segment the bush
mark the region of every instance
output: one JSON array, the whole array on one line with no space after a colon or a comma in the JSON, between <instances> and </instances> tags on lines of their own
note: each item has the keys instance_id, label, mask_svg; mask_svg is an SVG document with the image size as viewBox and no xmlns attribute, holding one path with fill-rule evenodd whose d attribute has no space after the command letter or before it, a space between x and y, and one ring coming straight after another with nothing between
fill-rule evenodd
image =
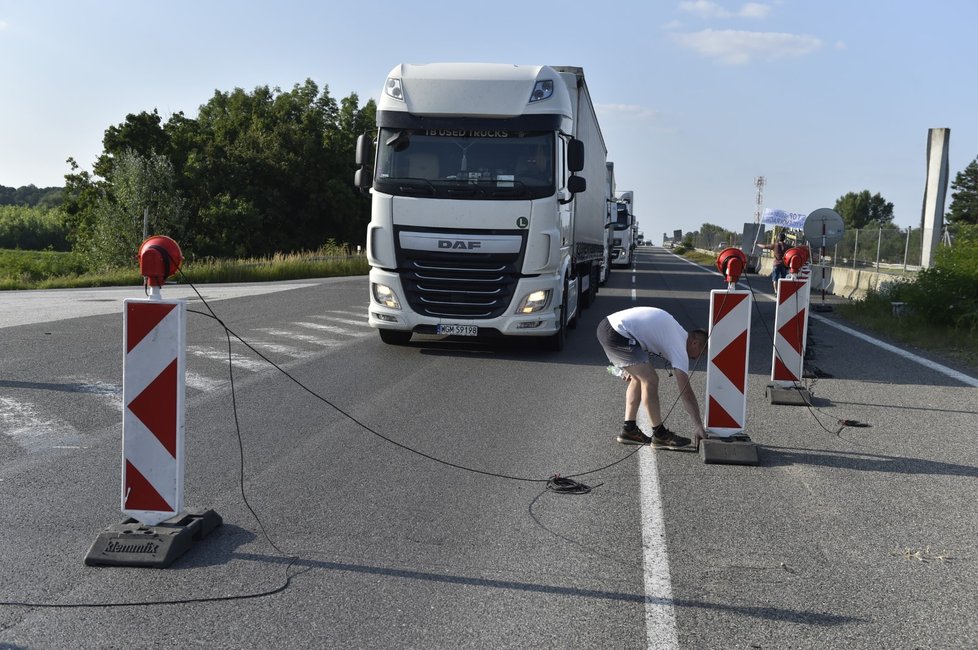
<instances>
[{"instance_id":1,"label":"bush","mask_svg":"<svg viewBox=\"0 0 978 650\"><path fill-rule=\"evenodd\" d=\"M974 332L978 330L978 226L962 227L952 246L942 248L936 253L934 266L920 271L915 282L907 285L901 292L901 297L919 317L933 324Z\"/></svg>"},{"instance_id":2,"label":"bush","mask_svg":"<svg viewBox=\"0 0 978 650\"><path fill-rule=\"evenodd\" d=\"M24 288L54 277L76 277L87 272L88 266L82 255L67 252L12 250L0 250L0 289Z\"/></svg>"},{"instance_id":3,"label":"bush","mask_svg":"<svg viewBox=\"0 0 978 650\"><path fill-rule=\"evenodd\" d=\"M19 206L0 206L0 248L11 249L68 251L67 229L64 222L64 217L61 210Z\"/></svg>"}]
</instances>

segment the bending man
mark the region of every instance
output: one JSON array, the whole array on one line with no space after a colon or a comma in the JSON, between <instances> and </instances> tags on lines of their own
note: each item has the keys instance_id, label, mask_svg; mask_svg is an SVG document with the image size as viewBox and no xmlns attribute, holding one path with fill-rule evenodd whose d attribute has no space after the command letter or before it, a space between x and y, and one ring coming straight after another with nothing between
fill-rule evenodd
<instances>
[{"instance_id":1,"label":"bending man","mask_svg":"<svg viewBox=\"0 0 978 650\"><path fill-rule=\"evenodd\" d=\"M688 332L666 311L652 307L635 307L611 314L601 321L597 329L597 337L611 363L624 371L628 384L625 401L625 422L621 433L616 439L623 444L649 444L658 448L681 448L690 444L691 440L669 431L663 423L658 392L658 376L650 358L650 354L661 356L672 366L684 407L694 424L694 436L698 440L706 437L696 397L689 383L689 358L697 359L707 348L708 336L706 330L698 329ZM644 402L653 427L652 436L645 435L636 424L637 409Z\"/></svg>"}]
</instances>

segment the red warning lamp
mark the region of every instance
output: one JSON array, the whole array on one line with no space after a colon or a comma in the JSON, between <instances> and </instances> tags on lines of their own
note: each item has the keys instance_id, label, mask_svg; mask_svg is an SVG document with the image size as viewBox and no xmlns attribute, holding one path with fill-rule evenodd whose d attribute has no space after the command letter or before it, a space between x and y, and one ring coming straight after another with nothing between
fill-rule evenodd
<instances>
[{"instance_id":1,"label":"red warning lamp","mask_svg":"<svg viewBox=\"0 0 978 650\"><path fill-rule=\"evenodd\" d=\"M166 236L158 235L146 239L139 248L138 257L141 275L145 278L146 283L152 287L161 287L167 278L177 273L183 261L183 257L179 246L173 239Z\"/></svg>"},{"instance_id":2,"label":"red warning lamp","mask_svg":"<svg viewBox=\"0 0 978 650\"><path fill-rule=\"evenodd\" d=\"M809 260L809 251L807 247L797 246L787 250L784 255L785 264L789 267L789 271L793 274L799 273L801 269Z\"/></svg>"},{"instance_id":3,"label":"red warning lamp","mask_svg":"<svg viewBox=\"0 0 978 650\"><path fill-rule=\"evenodd\" d=\"M716 266L718 270L725 275L726 279L729 284L735 284L738 280L746 265L747 259L743 251L738 248L733 247L729 247L720 252L716 261Z\"/></svg>"}]
</instances>

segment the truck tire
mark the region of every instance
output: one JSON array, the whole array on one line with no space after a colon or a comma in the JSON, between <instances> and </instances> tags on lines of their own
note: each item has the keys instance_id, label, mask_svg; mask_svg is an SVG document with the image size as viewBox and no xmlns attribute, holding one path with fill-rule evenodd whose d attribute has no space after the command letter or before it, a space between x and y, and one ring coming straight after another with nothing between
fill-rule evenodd
<instances>
[{"instance_id":1,"label":"truck tire","mask_svg":"<svg viewBox=\"0 0 978 650\"><path fill-rule=\"evenodd\" d=\"M409 331L384 329L383 329L378 329L381 340L386 344L391 345L406 345L410 340L413 333Z\"/></svg>"}]
</instances>

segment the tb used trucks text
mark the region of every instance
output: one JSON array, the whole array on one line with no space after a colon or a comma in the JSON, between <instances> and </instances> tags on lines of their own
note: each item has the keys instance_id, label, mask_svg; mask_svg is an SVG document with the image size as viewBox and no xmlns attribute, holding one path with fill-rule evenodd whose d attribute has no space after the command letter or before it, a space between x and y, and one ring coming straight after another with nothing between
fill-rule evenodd
<instances>
[{"instance_id":1,"label":"tb used trucks text","mask_svg":"<svg viewBox=\"0 0 978 650\"><path fill-rule=\"evenodd\" d=\"M370 294L369 323L388 344L406 344L414 333L479 337L504 336L545 336L550 348L560 350L580 308L587 307L596 295L605 246L606 200L604 186L607 153L581 68L492 64L403 64L392 69L377 105L377 135L365 134L358 140L356 185L372 188L371 219L367 232Z\"/></svg>"}]
</instances>

